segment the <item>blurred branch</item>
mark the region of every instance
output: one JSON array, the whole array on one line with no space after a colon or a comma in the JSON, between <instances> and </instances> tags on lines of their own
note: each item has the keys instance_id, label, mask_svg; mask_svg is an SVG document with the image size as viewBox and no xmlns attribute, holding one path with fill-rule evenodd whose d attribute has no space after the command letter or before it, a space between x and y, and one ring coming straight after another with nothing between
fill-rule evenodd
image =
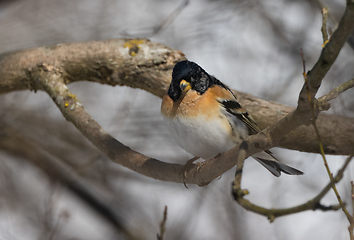
<instances>
[{"instance_id":1,"label":"blurred branch","mask_svg":"<svg viewBox=\"0 0 354 240\"><path fill-rule=\"evenodd\" d=\"M349 232L350 236L350 240L354 240L354 232L353 234L354 226L354 184L352 180L351 182L351 192L352 212L350 224L348 227Z\"/></svg>"},{"instance_id":2,"label":"blurred branch","mask_svg":"<svg viewBox=\"0 0 354 240\"><path fill-rule=\"evenodd\" d=\"M329 39L327 31L327 23L328 13L328 9L327 7L323 7L321 13L322 11L322 25L321 29L323 41L323 43L322 47L324 47L327 43L329 40L327 39Z\"/></svg>"},{"instance_id":3,"label":"blurred branch","mask_svg":"<svg viewBox=\"0 0 354 240\"><path fill-rule=\"evenodd\" d=\"M165 206L163 215L163 219L160 223L160 232L161 233L157 234L157 240L162 240L164 239L164 235L166 228L167 215L167 206Z\"/></svg>"},{"instance_id":4,"label":"blurred branch","mask_svg":"<svg viewBox=\"0 0 354 240\"><path fill-rule=\"evenodd\" d=\"M99 193L95 192L94 187L83 179L76 175L74 171L65 164L52 156L39 146L19 133L16 129L6 126L6 130L0 134L0 149L4 150L12 154L26 159L46 173L50 180L60 183L68 189L100 215L104 219L114 227L116 231L124 234L128 239L132 240L136 239L128 229L124 225L124 221L116 212L105 199L102 198Z\"/></svg>"},{"instance_id":5,"label":"blurred branch","mask_svg":"<svg viewBox=\"0 0 354 240\"><path fill-rule=\"evenodd\" d=\"M314 1L321 10L322 11L323 19L325 16L326 20L327 20L328 17L332 23L334 29L335 28L336 28L338 24L338 22L325 5L321 0L316 0ZM353 51L354 49L354 31L353 31L347 40L348 45L350 46ZM324 15L323 11L325 8L327 11L326 15L325 13ZM332 29L330 28L328 29L330 34L332 33ZM324 18L322 21L323 24L324 20ZM322 32L322 29L321 30Z\"/></svg>"},{"instance_id":6,"label":"blurred branch","mask_svg":"<svg viewBox=\"0 0 354 240\"><path fill-rule=\"evenodd\" d=\"M146 31L145 33L141 32L133 34L126 31L123 31L122 34L123 36L131 38L142 37L146 38L150 38L162 31L171 25L174 21L179 15L182 11L182 10L186 8L189 3L189 0L183 0L183 1L180 6L179 6L169 15L163 20L161 22L158 26L156 26L151 29L146 29L142 31Z\"/></svg>"}]
</instances>

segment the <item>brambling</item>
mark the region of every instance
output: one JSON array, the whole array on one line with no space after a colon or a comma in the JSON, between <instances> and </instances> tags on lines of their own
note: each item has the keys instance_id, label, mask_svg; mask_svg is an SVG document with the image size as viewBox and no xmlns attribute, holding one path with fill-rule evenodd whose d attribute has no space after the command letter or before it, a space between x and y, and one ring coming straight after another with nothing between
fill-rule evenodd
<instances>
[{"instance_id":1,"label":"brambling","mask_svg":"<svg viewBox=\"0 0 354 240\"><path fill-rule=\"evenodd\" d=\"M171 83L167 92L163 98L161 106L161 111L163 118L166 123L173 138L175 139L179 146L194 156L193 161L200 157L205 160L210 159L233 148L244 140L250 135L261 131L253 119L241 106L237 101L235 96L229 88L216 78L210 75L196 63L189 61L181 61L176 64L173 70ZM279 177L282 172L292 175L301 175L303 172L279 162L268 149L265 152L256 154L252 156L275 176Z\"/></svg>"}]
</instances>

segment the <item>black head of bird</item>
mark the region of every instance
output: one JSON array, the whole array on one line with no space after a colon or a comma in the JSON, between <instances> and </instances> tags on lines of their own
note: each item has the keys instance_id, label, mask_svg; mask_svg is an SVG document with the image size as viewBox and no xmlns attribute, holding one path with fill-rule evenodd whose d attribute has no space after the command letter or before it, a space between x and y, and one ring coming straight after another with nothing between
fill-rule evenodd
<instances>
[{"instance_id":1,"label":"black head of bird","mask_svg":"<svg viewBox=\"0 0 354 240\"><path fill-rule=\"evenodd\" d=\"M202 68L197 64L193 62L185 60L185 61L178 62L175 66L173 70L172 77L172 81L168 91L168 95L170 96L173 101L176 101L181 95L183 91L187 91L190 89L197 91L199 94L203 94L207 89L215 83L215 78L211 76Z\"/></svg>"}]
</instances>

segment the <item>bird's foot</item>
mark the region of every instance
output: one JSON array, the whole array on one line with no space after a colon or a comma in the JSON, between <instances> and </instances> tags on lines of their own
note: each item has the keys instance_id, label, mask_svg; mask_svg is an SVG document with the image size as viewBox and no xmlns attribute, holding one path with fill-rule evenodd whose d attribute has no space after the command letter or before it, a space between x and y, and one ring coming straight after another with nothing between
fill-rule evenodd
<instances>
[{"instance_id":1,"label":"bird's foot","mask_svg":"<svg viewBox=\"0 0 354 240\"><path fill-rule=\"evenodd\" d=\"M196 171L194 174L194 176L196 172L199 172L200 170L206 163L205 161L201 162L198 162L196 163L197 167Z\"/></svg>"},{"instance_id":2,"label":"bird's foot","mask_svg":"<svg viewBox=\"0 0 354 240\"><path fill-rule=\"evenodd\" d=\"M186 184L187 179L188 179L187 175L194 167L194 166L193 162L197 160L198 158L199 160L199 157L195 157L191 159L187 161L187 162L182 169L181 173L183 177L183 182L184 186L188 189L188 188ZM199 166L199 164L197 169L198 171Z\"/></svg>"}]
</instances>

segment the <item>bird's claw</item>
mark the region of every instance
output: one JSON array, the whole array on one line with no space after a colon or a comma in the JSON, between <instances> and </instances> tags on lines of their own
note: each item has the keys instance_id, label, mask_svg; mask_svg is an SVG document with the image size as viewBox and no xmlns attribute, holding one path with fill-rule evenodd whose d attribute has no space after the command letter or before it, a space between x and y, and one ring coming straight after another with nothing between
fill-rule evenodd
<instances>
[{"instance_id":1,"label":"bird's claw","mask_svg":"<svg viewBox=\"0 0 354 240\"><path fill-rule=\"evenodd\" d=\"M197 160L198 158L199 160L199 157L195 157L191 159L187 161L187 162L182 169L181 173L182 173L183 178L183 182L184 186L188 189L187 184L186 186L186 182L188 178L187 174L193 169L195 164L192 163ZM199 163L197 163L198 167L197 168L197 172L200 167L199 168ZM195 176L195 173L194 174Z\"/></svg>"}]
</instances>

